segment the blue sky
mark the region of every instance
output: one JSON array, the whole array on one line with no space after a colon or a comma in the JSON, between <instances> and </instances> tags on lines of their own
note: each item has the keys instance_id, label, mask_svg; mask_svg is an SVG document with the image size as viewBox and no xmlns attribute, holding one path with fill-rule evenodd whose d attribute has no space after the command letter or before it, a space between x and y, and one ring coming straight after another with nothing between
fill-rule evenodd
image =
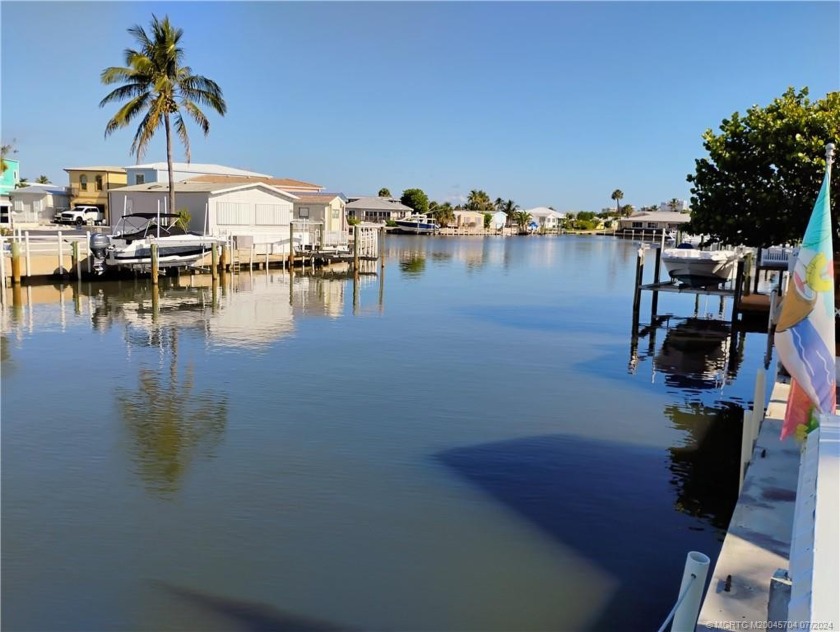
<instances>
[{"instance_id":1,"label":"blue sky","mask_svg":"<svg viewBox=\"0 0 840 632\"><path fill-rule=\"evenodd\" d=\"M0 116L3 143L16 139L22 175L31 179L45 173L56 183L67 183L64 167L100 164L131 165L137 161L129 153L134 128L103 138L104 127L117 106L97 107L107 90L98 79L103 67L122 64L122 50L133 43L125 29L134 24L148 25L152 14L167 15L183 30L187 65L222 85L229 111L224 118L212 114L209 138L191 126L192 162L219 163L317 183L349 195L374 194L384 185L398 196L405 188L419 187L436 201L455 200L478 188L527 208L548 204L560 210L597 210L612 205L611 191L622 188L625 202L641 206L690 195L685 178L703 152L701 134L734 112L769 103L789 86L810 88L812 100L840 88L840 2L803 2L367 2L4 2L0 3L2 50ZM165 161L162 129L143 162ZM175 160L185 157L176 145Z\"/></svg>"}]
</instances>

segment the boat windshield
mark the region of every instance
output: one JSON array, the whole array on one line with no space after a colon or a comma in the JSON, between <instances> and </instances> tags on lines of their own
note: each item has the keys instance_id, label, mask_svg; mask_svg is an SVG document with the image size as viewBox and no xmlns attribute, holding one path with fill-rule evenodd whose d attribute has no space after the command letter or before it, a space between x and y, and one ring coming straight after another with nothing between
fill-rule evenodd
<instances>
[{"instance_id":1,"label":"boat windshield","mask_svg":"<svg viewBox=\"0 0 840 632\"><path fill-rule=\"evenodd\" d=\"M112 237L123 237L130 236L134 239L139 239L149 236L157 236L158 230L158 218L160 222L160 236L172 234L174 227L168 225L169 216L163 215L158 216L154 214L136 214L121 217L116 224L112 232ZM179 234L185 231L179 230Z\"/></svg>"}]
</instances>

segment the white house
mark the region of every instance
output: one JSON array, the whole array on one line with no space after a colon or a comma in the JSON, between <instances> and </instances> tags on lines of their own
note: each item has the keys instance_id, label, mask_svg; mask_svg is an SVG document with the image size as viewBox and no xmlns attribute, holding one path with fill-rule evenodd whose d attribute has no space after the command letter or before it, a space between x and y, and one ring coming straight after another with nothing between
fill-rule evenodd
<instances>
[{"instance_id":1,"label":"white house","mask_svg":"<svg viewBox=\"0 0 840 632\"><path fill-rule=\"evenodd\" d=\"M11 191L9 195L12 206L13 218L14 223L47 223L51 221L59 209L70 208L70 191L65 187L49 184L31 184L29 186Z\"/></svg>"},{"instance_id":2,"label":"white house","mask_svg":"<svg viewBox=\"0 0 840 632\"><path fill-rule=\"evenodd\" d=\"M270 175L214 164L188 163L175 162L173 166L173 181L177 182L198 176L211 175L246 176L266 178L270 178ZM169 181L167 162L158 162L126 167L127 185L134 185Z\"/></svg>"},{"instance_id":3,"label":"white house","mask_svg":"<svg viewBox=\"0 0 840 632\"><path fill-rule=\"evenodd\" d=\"M324 186L288 178L277 178L262 176L252 176L221 174L207 174L199 176L188 178L188 182L208 182L233 186L240 184L245 184L257 182L261 182L282 190L296 194L301 193L322 193Z\"/></svg>"},{"instance_id":4,"label":"white house","mask_svg":"<svg viewBox=\"0 0 840 632\"><path fill-rule=\"evenodd\" d=\"M323 245L336 246L346 246L348 242L348 225L345 208L346 201L343 195L334 193L302 193L297 193L298 199L294 201L293 215L294 220L302 223L307 222L316 224L322 232L317 241Z\"/></svg>"},{"instance_id":5,"label":"white house","mask_svg":"<svg viewBox=\"0 0 840 632\"><path fill-rule=\"evenodd\" d=\"M502 211L498 211L491 214L491 219L490 228L494 230L500 230L507 225L508 218L506 213Z\"/></svg>"},{"instance_id":6,"label":"white house","mask_svg":"<svg viewBox=\"0 0 840 632\"><path fill-rule=\"evenodd\" d=\"M190 230L216 236L250 238L260 251L265 252L263 244L277 244L276 252L283 252L282 242L288 248L289 228L295 201L300 199L293 194L260 182L232 186L224 184L186 181L175 183L175 214L183 209L190 213ZM109 202L112 209L114 224L122 214L167 212L168 183L158 182L120 188L109 192Z\"/></svg>"},{"instance_id":7,"label":"white house","mask_svg":"<svg viewBox=\"0 0 840 632\"><path fill-rule=\"evenodd\" d=\"M547 207L537 207L532 209L527 209L525 212L529 214L540 230L554 230L559 229L562 221L566 215Z\"/></svg>"},{"instance_id":8,"label":"white house","mask_svg":"<svg viewBox=\"0 0 840 632\"><path fill-rule=\"evenodd\" d=\"M635 213L629 217L618 219L619 230L628 231L639 231L680 230L684 224L690 221L690 214L668 211L656 211L654 212L641 212Z\"/></svg>"},{"instance_id":9,"label":"white house","mask_svg":"<svg viewBox=\"0 0 840 632\"><path fill-rule=\"evenodd\" d=\"M361 197L349 198L350 201L346 204L346 210L349 217L357 218L362 221L381 223L385 223L386 221L400 219L409 215L413 212L412 208L402 204L398 201L381 197L371 196L369 197Z\"/></svg>"}]
</instances>

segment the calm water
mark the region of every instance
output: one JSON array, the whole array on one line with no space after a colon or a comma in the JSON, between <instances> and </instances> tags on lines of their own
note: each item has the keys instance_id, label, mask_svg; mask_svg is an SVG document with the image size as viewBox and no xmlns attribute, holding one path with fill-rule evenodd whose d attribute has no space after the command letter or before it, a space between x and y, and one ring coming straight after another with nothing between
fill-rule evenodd
<instances>
[{"instance_id":1,"label":"calm water","mask_svg":"<svg viewBox=\"0 0 840 632\"><path fill-rule=\"evenodd\" d=\"M388 237L385 275L363 276L355 291L350 279L258 272L230 278L214 293L208 276L168 279L155 300L146 280L24 288L16 298L9 289L2 322L2 591L4 628L11 630L525 630L656 629L676 597L685 554L696 549L716 558L736 498L741 406L750 405L756 371L763 363L766 335L724 333L677 321L633 343L631 313L636 244L610 238L460 238ZM659 310L689 317L695 309L693 296L662 295ZM718 313L719 303L700 298L700 312Z\"/></svg>"}]
</instances>

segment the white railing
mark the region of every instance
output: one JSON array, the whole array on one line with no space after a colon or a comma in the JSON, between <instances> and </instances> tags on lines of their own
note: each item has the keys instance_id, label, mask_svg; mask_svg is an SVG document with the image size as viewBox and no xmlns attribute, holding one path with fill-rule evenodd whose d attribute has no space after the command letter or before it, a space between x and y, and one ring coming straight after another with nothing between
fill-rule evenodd
<instances>
[{"instance_id":1,"label":"white railing","mask_svg":"<svg viewBox=\"0 0 840 632\"><path fill-rule=\"evenodd\" d=\"M797 491L790 556L790 569L791 591L788 606L788 620L791 626L795 623L798 627L789 629L818 629L803 626L803 622L810 622L816 625L833 626L822 629L837 629L840 624L840 601L836 598L840 591L840 573L837 562L840 557L840 512L837 505L840 494L840 417L833 415L820 415L820 426L809 434L802 454Z\"/></svg>"}]
</instances>

